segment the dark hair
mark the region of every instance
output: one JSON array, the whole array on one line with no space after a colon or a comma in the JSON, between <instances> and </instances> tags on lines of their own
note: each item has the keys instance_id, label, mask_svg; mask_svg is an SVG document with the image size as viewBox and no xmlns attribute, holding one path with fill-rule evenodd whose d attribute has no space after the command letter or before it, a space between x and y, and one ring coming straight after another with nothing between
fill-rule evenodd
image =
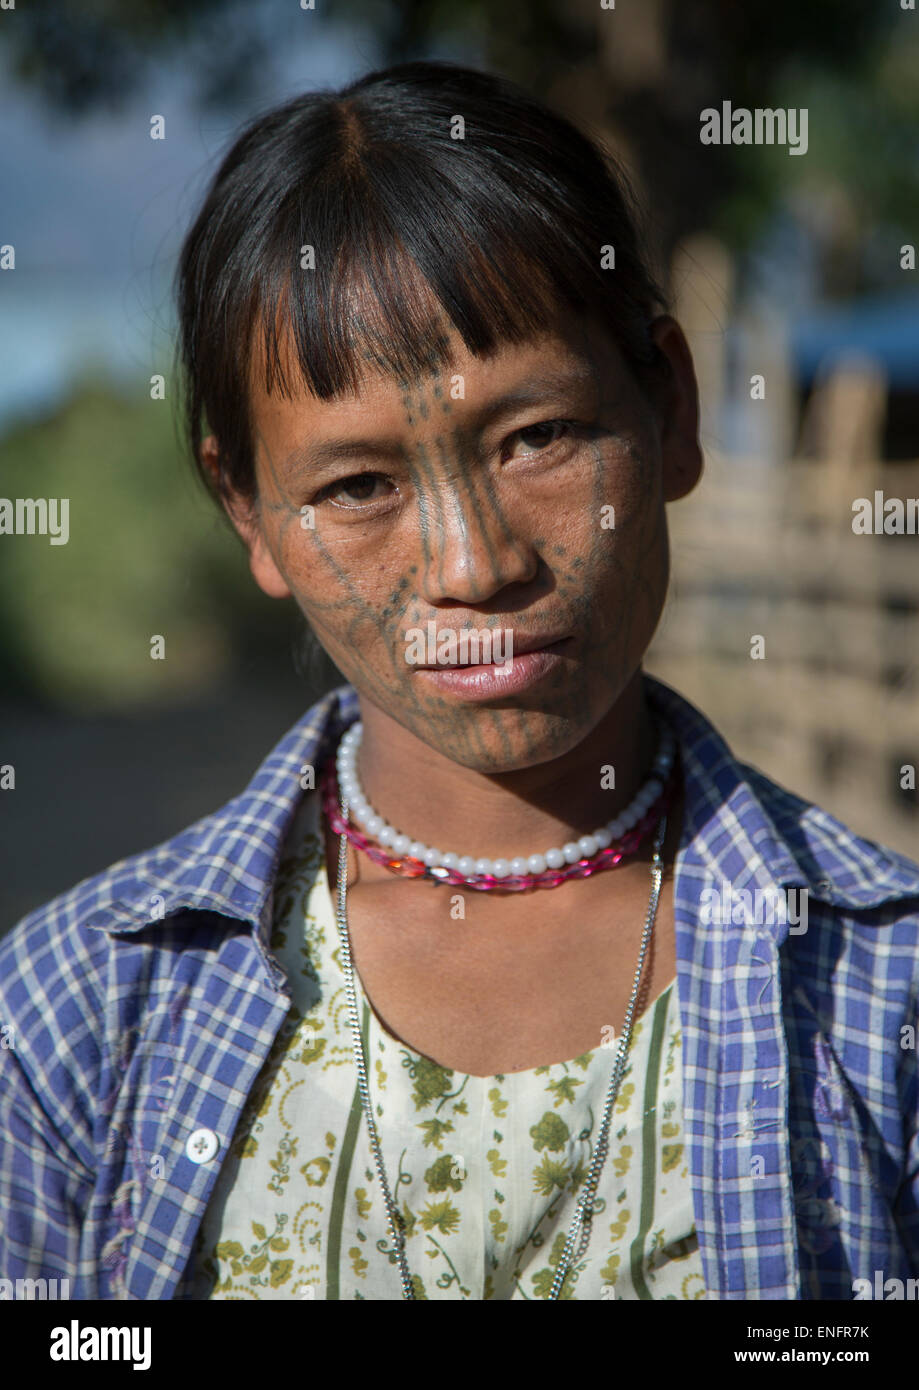
<instances>
[{"instance_id":1,"label":"dark hair","mask_svg":"<svg viewBox=\"0 0 919 1390\"><path fill-rule=\"evenodd\" d=\"M265 351L265 390L291 395L277 343L285 312L294 337L303 383L321 400L355 389L367 347L386 368L405 377L446 364L446 338L431 328L437 300L472 354L487 354L504 342L521 342L549 326L558 304L602 315L632 368L660 362L647 326L667 302L639 248L640 213L629 183L614 159L564 119L503 78L445 62L417 61L370 73L340 90L305 93L250 122L224 158L182 248L176 277L186 432L200 476L213 494L235 491L251 503L257 499L249 394L257 333ZM216 488L198 453L207 431L218 439L219 479ZM314 247L315 269L300 270L303 246ZM603 247L615 251L615 270L601 267Z\"/></svg>"}]
</instances>

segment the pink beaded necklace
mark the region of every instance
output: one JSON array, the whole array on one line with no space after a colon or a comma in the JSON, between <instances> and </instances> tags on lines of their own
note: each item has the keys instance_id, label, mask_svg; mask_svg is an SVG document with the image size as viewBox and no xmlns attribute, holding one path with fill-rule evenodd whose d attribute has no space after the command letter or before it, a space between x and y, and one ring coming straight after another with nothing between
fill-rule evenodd
<instances>
[{"instance_id":1,"label":"pink beaded necklace","mask_svg":"<svg viewBox=\"0 0 919 1390\"><path fill-rule=\"evenodd\" d=\"M522 891L532 888L552 888L571 878L586 878L597 872L612 868L634 854L672 804L677 786L677 763L675 757L661 792L632 827L615 842L564 867L536 874L508 874L500 877L490 874L464 874L454 868L441 865L430 866L408 854L395 855L362 833L339 809L339 791L334 755L328 759L321 775L320 787L324 812L333 831L342 836L375 862L397 875L470 888L480 891Z\"/></svg>"}]
</instances>

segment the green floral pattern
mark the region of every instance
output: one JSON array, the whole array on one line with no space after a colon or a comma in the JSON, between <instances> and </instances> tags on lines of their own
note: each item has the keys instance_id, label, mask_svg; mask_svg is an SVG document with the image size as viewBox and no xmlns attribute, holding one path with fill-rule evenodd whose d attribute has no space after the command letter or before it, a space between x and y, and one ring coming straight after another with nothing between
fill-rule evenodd
<instances>
[{"instance_id":1,"label":"green floral pattern","mask_svg":"<svg viewBox=\"0 0 919 1390\"><path fill-rule=\"evenodd\" d=\"M317 795L302 799L276 882L272 949L291 982L292 1007L246 1106L199 1229L195 1254L196 1296L203 1299L399 1299L399 1271L359 1099L336 924L322 856ZM559 1064L483 1078L446 1069L386 1033L356 981L374 1112L390 1186L403 1221L408 1263L418 1299L547 1299L580 1190L587 1176L615 1057L614 1043ZM675 986L671 983L638 1021L613 1118L590 1241L583 1257L565 1279L562 1299L692 1299L706 1296L681 1127L680 1025Z\"/></svg>"}]
</instances>

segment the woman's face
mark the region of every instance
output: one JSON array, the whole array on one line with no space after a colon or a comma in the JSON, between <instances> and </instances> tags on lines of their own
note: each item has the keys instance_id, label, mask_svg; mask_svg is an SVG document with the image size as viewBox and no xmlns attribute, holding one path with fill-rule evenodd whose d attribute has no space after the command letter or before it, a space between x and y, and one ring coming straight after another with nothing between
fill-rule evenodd
<instances>
[{"instance_id":1,"label":"woman's face","mask_svg":"<svg viewBox=\"0 0 919 1390\"><path fill-rule=\"evenodd\" d=\"M253 413L259 507L248 520L234 519L249 548L252 573L266 594L294 598L323 646L376 720L380 713L463 766L496 774L560 757L580 742L610 710L637 670L659 620L668 582L668 543L664 504L690 491L700 475L696 389L689 349L674 319L657 319L653 336L673 367L651 407L610 336L594 325L561 313L551 333L483 359L472 356L451 329L451 365L412 381L399 380L369 360L358 394L322 402L305 391L293 401L265 393L260 371L255 373ZM510 634L515 651L533 638L565 639L544 675L513 693L473 699L448 689L418 663L432 659L413 639L433 623L436 634Z\"/></svg>"}]
</instances>

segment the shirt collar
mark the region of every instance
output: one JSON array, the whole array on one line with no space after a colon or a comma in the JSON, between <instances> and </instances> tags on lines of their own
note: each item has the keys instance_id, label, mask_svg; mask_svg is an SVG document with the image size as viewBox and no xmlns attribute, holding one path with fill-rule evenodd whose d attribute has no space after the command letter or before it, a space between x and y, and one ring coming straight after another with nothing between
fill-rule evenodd
<instances>
[{"instance_id":1,"label":"shirt collar","mask_svg":"<svg viewBox=\"0 0 919 1390\"><path fill-rule=\"evenodd\" d=\"M704 867L720 887L722 879L744 888L805 887L811 897L839 907L857 910L877 906L889 900L919 895L919 866L896 852L860 837L826 811L776 783L755 768L737 760L716 728L691 702L664 683L645 674L647 697L661 708L673 726L679 740L685 787L684 823L680 851Z\"/></svg>"}]
</instances>

